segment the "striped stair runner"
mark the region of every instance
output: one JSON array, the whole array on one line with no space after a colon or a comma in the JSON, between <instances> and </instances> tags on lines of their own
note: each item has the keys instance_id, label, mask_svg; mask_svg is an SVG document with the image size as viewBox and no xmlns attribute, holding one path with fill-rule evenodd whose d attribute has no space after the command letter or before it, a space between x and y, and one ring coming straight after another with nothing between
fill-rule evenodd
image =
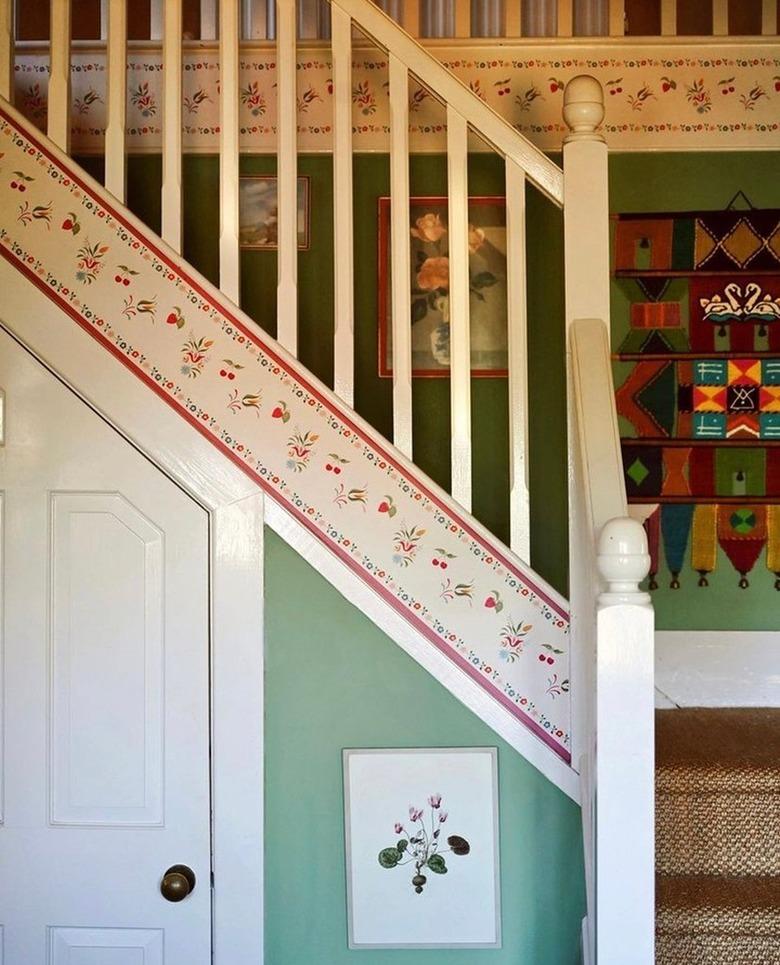
<instances>
[{"instance_id":1,"label":"striped stair runner","mask_svg":"<svg viewBox=\"0 0 780 965\"><path fill-rule=\"evenodd\" d=\"M717 709L658 710L656 725L657 757L656 783L657 931L657 965L780 965L780 709Z\"/></svg>"}]
</instances>

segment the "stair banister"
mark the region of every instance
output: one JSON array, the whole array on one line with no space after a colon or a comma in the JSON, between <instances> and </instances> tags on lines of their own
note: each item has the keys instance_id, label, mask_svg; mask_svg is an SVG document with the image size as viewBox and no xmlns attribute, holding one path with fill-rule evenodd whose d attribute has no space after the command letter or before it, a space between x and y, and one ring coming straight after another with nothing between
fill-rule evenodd
<instances>
[{"instance_id":1,"label":"stair banister","mask_svg":"<svg viewBox=\"0 0 780 965\"><path fill-rule=\"evenodd\" d=\"M650 566L643 526L628 516L614 396L609 335L608 149L598 129L604 115L603 92L595 78L583 76L573 79L565 90L564 117L571 131L564 144L564 207L566 311L569 400L570 601L572 625L573 765L580 771L588 914L582 931L586 965L651 965L654 959L654 749L653 614L648 595L638 589Z\"/></svg>"},{"instance_id":2,"label":"stair banister","mask_svg":"<svg viewBox=\"0 0 780 965\"><path fill-rule=\"evenodd\" d=\"M513 127L483 101L474 95L458 78L420 46L416 40L399 30L397 24L373 3L365 0L330 0L332 6L338 6L350 15L357 25L384 49L389 50L431 91L445 103L454 107L500 155L516 160L528 177L543 193L560 206L563 201L563 179L561 169L527 139L519 135Z\"/></svg>"},{"instance_id":3,"label":"stair banister","mask_svg":"<svg viewBox=\"0 0 780 965\"><path fill-rule=\"evenodd\" d=\"M162 155L161 236L179 254L182 250L182 41L183 0L166 0L163 17L163 94Z\"/></svg>"}]
</instances>

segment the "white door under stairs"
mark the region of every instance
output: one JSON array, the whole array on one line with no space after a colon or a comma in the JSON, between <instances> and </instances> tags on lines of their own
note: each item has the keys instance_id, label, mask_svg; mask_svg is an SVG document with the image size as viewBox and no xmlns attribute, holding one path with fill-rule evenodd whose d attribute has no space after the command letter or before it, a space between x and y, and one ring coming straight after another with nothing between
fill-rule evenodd
<instances>
[{"instance_id":1,"label":"white door under stairs","mask_svg":"<svg viewBox=\"0 0 780 965\"><path fill-rule=\"evenodd\" d=\"M0 450L3 536L5 675L3 694L5 730L4 820L0 828L0 926L0 959L7 965L204 965L211 960L211 931L208 658L208 517L200 507L3 331L0 335L0 385L5 393L5 444ZM160 881L169 866L188 865L197 878L193 892L176 904L163 898Z\"/></svg>"}]
</instances>

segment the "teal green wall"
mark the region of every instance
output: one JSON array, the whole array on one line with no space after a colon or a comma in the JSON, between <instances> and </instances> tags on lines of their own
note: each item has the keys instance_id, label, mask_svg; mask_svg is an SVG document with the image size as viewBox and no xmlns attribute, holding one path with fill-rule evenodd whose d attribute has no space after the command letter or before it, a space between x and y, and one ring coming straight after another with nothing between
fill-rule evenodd
<instances>
[{"instance_id":1,"label":"teal green wall","mask_svg":"<svg viewBox=\"0 0 780 965\"><path fill-rule=\"evenodd\" d=\"M610 207L613 212L670 211L724 208L738 190L743 189L756 207L780 207L780 153L736 153L714 154L668 154L614 155L610 162ZM657 624L662 629L777 629L780 595L774 588L774 575L767 571L763 552L751 573L749 590L738 587L739 574L720 550L717 569L709 578L710 587L697 587L698 575L689 567L690 555L680 578L682 587L672 591L667 568L662 566L658 588L653 595ZM615 344L619 345L628 329L628 297L622 285L612 282L612 319ZM621 381L625 374L625 364L616 366L616 380Z\"/></svg>"},{"instance_id":2,"label":"teal green wall","mask_svg":"<svg viewBox=\"0 0 780 965\"><path fill-rule=\"evenodd\" d=\"M356 961L409 965L488 962L499 965L578 965L580 921L584 913L583 875L579 809L437 683L275 535L266 530L266 960L269 965L342 965ZM428 746L498 746L503 950L348 951L347 947L341 750L346 747L423 747Z\"/></svg>"}]
</instances>

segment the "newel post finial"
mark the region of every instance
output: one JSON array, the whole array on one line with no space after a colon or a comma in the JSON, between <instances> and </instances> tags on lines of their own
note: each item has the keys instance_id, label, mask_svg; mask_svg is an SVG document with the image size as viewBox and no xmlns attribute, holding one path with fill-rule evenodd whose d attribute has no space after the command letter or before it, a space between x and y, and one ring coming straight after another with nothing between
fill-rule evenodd
<instances>
[{"instance_id":1,"label":"newel post finial","mask_svg":"<svg viewBox=\"0 0 780 965\"><path fill-rule=\"evenodd\" d=\"M630 517L620 517L609 520L603 527L598 542L598 568L607 588L599 597L599 607L623 604L650 606L650 594L639 590L639 583L648 575L650 564L646 532L640 522Z\"/></svg>"},{"instance_id":2,"label":"newel post finial","mask_svg":"<svg viewBox=\"0 0 780 965\"><path fill-rule=\"evenodd\" d=\"M604 92L600 82L592 76L583 74L575 76L566 85L564 93L563 117L570 130L563 143L579 140L589 140L604 141L604 137L597 130L604 120L605 112Z\"/></svg>"}]
</instances>

